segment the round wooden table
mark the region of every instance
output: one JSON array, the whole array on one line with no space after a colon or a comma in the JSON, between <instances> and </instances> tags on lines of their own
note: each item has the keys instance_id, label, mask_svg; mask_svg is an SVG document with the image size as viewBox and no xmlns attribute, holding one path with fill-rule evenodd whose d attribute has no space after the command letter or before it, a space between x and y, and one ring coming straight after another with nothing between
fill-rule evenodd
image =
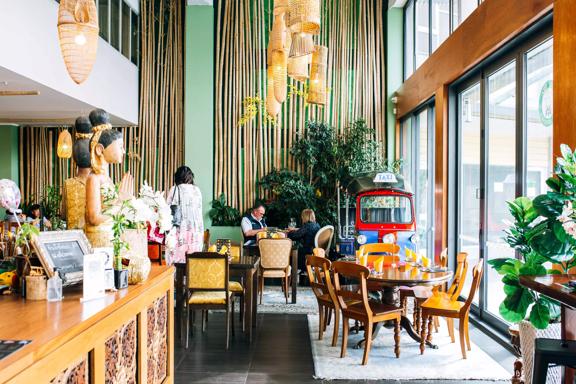
<instances>
[{"instance_id":1,"label":"round wooden table","mask_svg":"<svg viewBox=\"0 0 576 384\"><path fill-rule=\"evenodd\" d=\"M434 272L425 272L419 267L406 264L405 266L395 267L384 267L382 273L373 272L368 279L369 289L375 285L379 286L382 293L382 302L386 304L393 305L399 308L401 307L400 296L400 287L431 286L436 286L444 283L450 280L454 274L450 270ZM414 329L414 325L404 314L401 318L401 327L405 329L411 338L420 343L420 336L418 331ZM373 337L376 337L382 325L378 323L374 330ZM427 341L428 346L434 349L438 347Z\"/></svg>"}]
</instances>

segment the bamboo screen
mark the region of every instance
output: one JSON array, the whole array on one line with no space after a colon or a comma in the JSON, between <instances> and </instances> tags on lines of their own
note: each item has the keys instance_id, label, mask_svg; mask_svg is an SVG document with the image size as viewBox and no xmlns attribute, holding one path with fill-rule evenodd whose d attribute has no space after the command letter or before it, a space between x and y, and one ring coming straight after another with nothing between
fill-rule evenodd
<instances>
[{"instance_id":1,"label":"bamboo screen","mask_svg":"<svg viewBox=\"0 0 576 384\"><path fill-rule=\"evenodd\" d=\"M183 9L185 3L178 0L141 0L141 19L140 108L140 126L122 128L126 153L125 161L120 165L111 165L110 174L114 182L119 182L124 172L129 172L134 176L137 189L145 180L156 190L168 190L172 183L174 171L183 163L183 55L183 30L184 26ZM65 179L71 177L75 168L72 159L59 159L56 155L58 133L65 127L26 127L20 127L20 187L25 201L38 200L43 196L45 185L62 186Z\"/></svg>"},{"instance_id":2,"label":"bamboo screen","mask_svg":"<svg viewBox=\"0 0 576 384\"><path fill-rule=\"evenodd\" d=\"M257 96L264 100L266 85L266 51L272 20L273 0L245 0L225 1L219 0L216 11L216 49L214 189L216 197L224 193L231 205L243 211L252 205L255 198L260 196L257 186L257 180L276 168L298 169L289 151L298 133L303 132L306 120L324 120L341 132L355 119L364 118L376 131L376 139L384 144L385 132L384 6L385 1L363 0L323 0L321 33L316 42L328 47L328 101L325 107L305 106L304 98L296 94L304 90L302 83L289 79L289 97L283 105L275 126L259 116L241 126L237 123L243 113L243 100L250 96Z\"/></svg>"}]
</instances>

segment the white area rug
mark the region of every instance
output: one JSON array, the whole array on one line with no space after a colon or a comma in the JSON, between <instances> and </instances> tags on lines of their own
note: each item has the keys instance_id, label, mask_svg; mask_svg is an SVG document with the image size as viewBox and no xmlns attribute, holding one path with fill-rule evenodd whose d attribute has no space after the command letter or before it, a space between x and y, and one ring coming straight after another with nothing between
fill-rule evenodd
<instances>
[{"instance_id":1,"label":"white area rug","mask_svg":"<svg viewBox=\"0 0 576 384\"><path fill-rule=\"evenodd\" d=\"M296 314L317 314L318 308L316 299L310 287L297 287L297 304L291 304L291 295L289 298L288 304L286 304L284 294L281 289L281 287L273 286L268 286L264 288L262 304L258 306L258 313L265 313Z\"/></svg>"},{"instance_id":2,"label":"white area rug","mask_svg":"<svg viewBox=\"0 0 576 384\"><path fill-rule=\"evenodd\" d=\"M502 366L476 345L472 343L472 350L467 352L467 360L462 359L457 330L456 331L456 343L452 344L448 335L446 324L442 319L439 333L434 333L433 343L439 345L438 349L427 348L424 355L420 355L419 344L409 337L406 332L402 330L401 339L400 358L396 359L394 353L393 329L382 328L377 339L373 342L367 366L361 366L363 349L353 349L357 342L363 338L364 332L356 334L351 332L349 337L347 354L345 358L340 359L341 337L336 347L331 347L332 331L332 324L327 329L322 340L318 341L318 315L308 315L308 320L315 370L315 379L329 379L380 380L386 379L409 380L454 380L458 382L469 380L477 380L510 381L511 374L506 371Z\"/></svg>"}]
</instances>

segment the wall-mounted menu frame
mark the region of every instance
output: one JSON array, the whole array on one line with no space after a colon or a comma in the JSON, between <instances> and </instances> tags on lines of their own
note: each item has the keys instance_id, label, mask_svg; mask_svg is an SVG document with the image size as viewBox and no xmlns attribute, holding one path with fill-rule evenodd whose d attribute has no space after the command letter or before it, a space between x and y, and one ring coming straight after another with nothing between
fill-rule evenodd
<instances>
[{"instance_id":1,"label":"wall-mounted menu frame","mask_svg":"<svg viewBox=\"0 0 576 384\"><path fill-rule=\"evenodd\" d=\"M55 268L57 268L63 281L63 285L73 285L81 282L83 277L83 263L84 255L92 252L90 244L83 231L79 230L71 230L67 231L56 231L42 232L31 239L32 246L45 270L48 277L53 277Z\"/></svg>"}]
</instances>

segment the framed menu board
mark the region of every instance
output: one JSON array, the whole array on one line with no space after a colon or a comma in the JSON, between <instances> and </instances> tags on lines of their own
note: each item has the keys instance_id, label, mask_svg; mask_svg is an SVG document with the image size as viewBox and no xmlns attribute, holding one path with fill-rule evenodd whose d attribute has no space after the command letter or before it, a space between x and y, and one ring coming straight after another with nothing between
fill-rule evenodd
<instances>
[{"instance_id":1,"label":"framed menu board","mask_svg":"<svg viewBox=\"0 0 576 384\"><path fill-rule=\"evenodd\" d=\"M37 255L45 270L48 277L53 277L55 268L58 270L63 281L63 285L70 285L82 282L83 272L83 265L84 255L91 253L91 247L83 231L79 230L70 230L68 231L60 231L40 232L40 234L32 238L32 245Z\"/></svg>"}]
</instances>

